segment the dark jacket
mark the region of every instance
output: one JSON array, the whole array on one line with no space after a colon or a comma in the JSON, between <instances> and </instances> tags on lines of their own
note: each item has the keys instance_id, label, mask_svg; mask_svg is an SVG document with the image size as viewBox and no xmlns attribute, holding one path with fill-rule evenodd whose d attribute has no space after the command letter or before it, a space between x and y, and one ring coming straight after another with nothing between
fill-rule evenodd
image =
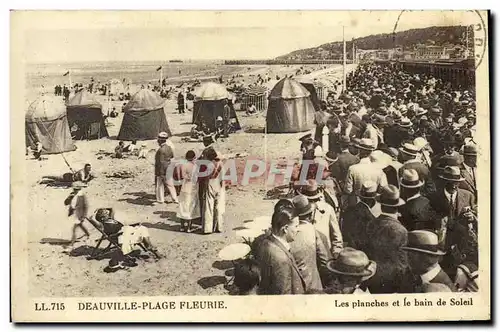
<instances>
[{"instance_id":1,"label":"dark jacket","mask_svg":"<svg viewBox=\"0 0 500 332\"><path fill-rule=\"evenodd\" d=\"M400 208L401 217L401 221L403 225L409 231L420 229L431 229L436 230L440 227L435 217L435 213L432 208L429 199L420 195L419 197L406 201L405 205Z\"/></svg>"},{"instance_id":2,"label":"dark jacket","mask_svg":"<svg viewBox=\"0 0 500 332\"><path fill-rule=\"evenodd\" d=\"M341 228L344 242L350 247L360 250L365 251L368 240L367 237L367 225L375 220L375 217L372 213L367 205L359 201L355 206L348 207L342 215Z\"/></svg>"},{"instance_id":3,"label":"dark jacket","mask_svg":"<svg viewBox=\"0 0 500 332\"><path fill-rule=\"evenodd\" d=\"M411 292L414 288L412 276L409 270L407 255L402 247L407 244L407 231L404 227L398 220L383 214L367 225L367 237L368 241L367 245L366 254L377 263L377 271L368 284L369 289L372 294L381 293L404 293Z\"/></svg>"},{"instance_id":4,"label":"dark jacket","mask_svg":"<svg viewBox=\"0 0 500 332\"><path fill-rule=\"evenodd\" d=\"M292 255L272 234L261 239L258 246L254 246L255 255L261 270L260 294L267 295L294 294L305 294L305 285L304 280L301 275Z\"/></svg>"},{"instance_id":5,"label":"dark jacket","mask_svg":"<svg viewBox=\"0 0 500 332\"><path fill-rule=\"evenodd\" d=\"M460 181L459 188L466 190L470 192L477 198L477 191L476 182L473 177L465 167L462 162L460 166L461 175L465 180L461 182ZM476 175L477 173L477 167L476 169Z\"/></svg>"},{"instance_id":6,"label":"dark jacket","mask_svg":"<svg viewBox=\"0 0 500 332\"><path fill-rule=\"evenodd\" d=\"M344 183L346 179L349 167L360 162L359 157L354 155L349 152L341 152L338 156L338 160L331 165L330 168L331 175L341 183Z\"/></svg>"},{"instance_id":7,"label":"dark jacket","mask_svg":"<svg viewBox=\"0 0 500 332\"><path fill-rule=\"evenodd\" d=\"M157 151L155 157L155 175L158 176L166 176L166 173L171 159L174 157L172 149L167 144L163 144Z\"/></svg>"},{"instance_id":8,"label":"dark jacket","mask_svg":"<svg viewBox=\"0 0 500 332\"><path fill-rule=\"evenodd\" d=\"M431 205L436 212L442 217L447 216L454 218L456 218L461 215L464 211L464 207L473 207L475 204L475 200L473 194L463 189L458 188L456 198L453 206L450 211L450 204L444 193L444 190L440 190L433 194L430 199Z\"/></svg>"}]
</instances>

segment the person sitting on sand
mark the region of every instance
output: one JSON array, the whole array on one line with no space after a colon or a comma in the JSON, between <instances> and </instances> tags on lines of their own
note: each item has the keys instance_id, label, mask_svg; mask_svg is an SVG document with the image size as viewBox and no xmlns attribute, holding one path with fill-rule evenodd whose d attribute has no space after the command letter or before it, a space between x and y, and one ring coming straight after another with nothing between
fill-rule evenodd
<instances>
[{"instance_id":1,"label":"person sitting on sand","mask_svg":"<svg viewBox=\"0 0 500 332\"><path fill-rule=\"evenodd\" d=\"M252 102L248 107L248 108L246 112L247 115L252 115L256 113L257 113L257 111L256 107Z\"/></svg>"},{"instance_id":2,"label":"person sitting on sand","mask_svg":"<svg viewBox=\"0 0 500 332\"><path fill-rule=\"evenodd\" d=\"M33 153L34 159L39 160L41 160L41 155L43 150L43 146L41 142L37 141L36 141L34 145L34 148L32 149Z\"/></svg>"},{"instance_id":3,"label":"person sitting on sand","mask_svg":"<svg viewBox=\"0 0 500 332\"><path fill-rule=\"evenodd\" d=\"M133 152L137 151L137 141L135 140L133 140L130 144L124 147L123 152L133 153Z\"/></svg>"},{"instance_id":4,"label":"person sitting on sand","mask_svg":"<svg viewBox=\"0 0 500 332\"><path fill-rule=\"evenodd\" d=\"M115 147L115 153L114 157L117 158L123 158L124 152L125 154L124 148L125 150L125 146L123 141L120 141L118 145L118 146Z\"/></svg>"},{"instance_id":5,"label":"person sitting on sand","mask_svg":"<svg viewBox=\"0 0 500 332\"><path fill-rule=\"evenodd\" d=\"M138 152L138 158L140 159L144 158L145 159L148 152L147 146L146 144L142 144L141 147Z\"/></svg>"}]
</instances>

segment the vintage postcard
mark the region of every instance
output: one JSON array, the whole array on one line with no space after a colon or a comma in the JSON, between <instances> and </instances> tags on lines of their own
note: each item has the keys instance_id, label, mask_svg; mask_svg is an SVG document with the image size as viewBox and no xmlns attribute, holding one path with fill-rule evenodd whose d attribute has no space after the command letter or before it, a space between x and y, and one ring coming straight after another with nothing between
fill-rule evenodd
<instances>
[{"instance_id":1,"label":"vintage postcard","mask_svg":"<svg viewBox=\"0 0 500 332\"><path fill-rule=\"evenodd\" d=\"M489 31L487 11L401 11L11 11L11 320L15 322L322 322L491 320Z\"/></svg>"}]
</instances>

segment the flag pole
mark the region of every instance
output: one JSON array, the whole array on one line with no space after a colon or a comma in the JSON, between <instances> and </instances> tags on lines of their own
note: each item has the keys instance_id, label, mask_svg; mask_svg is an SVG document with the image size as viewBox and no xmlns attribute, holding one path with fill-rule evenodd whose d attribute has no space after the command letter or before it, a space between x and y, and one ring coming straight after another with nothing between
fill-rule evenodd
<instances>
[{"instance_id":1,"label":"flag pole","mask_svg":"<svg viewBox=\"0 0 500 332\"><path fill-rule=\"evenodd\" d=\"M72 86L71 73L72 72L68 71L69 85L70 90Z\"/></svg>"},{"instance_id":2,"label":"flag pole","mask_svg":"<svg viewBox=\"0 0 500 332\"><path fill-rule=\"evenodd\" d=\"M159 82L160 87L162 86L163 74L163 69L161 65L160 72L160 84Z\"/></svg>"},{"instance_id":3,"label":"flag pole","mask_svg":"<svg viewBox=\"0 0 500 332\"><path fill-rule=\"evenodd\" d=\"M346 89L346 51L345 32L345 26L343 26L343 64L343 91L347 90Z\"/></svg>"}]
</instances>

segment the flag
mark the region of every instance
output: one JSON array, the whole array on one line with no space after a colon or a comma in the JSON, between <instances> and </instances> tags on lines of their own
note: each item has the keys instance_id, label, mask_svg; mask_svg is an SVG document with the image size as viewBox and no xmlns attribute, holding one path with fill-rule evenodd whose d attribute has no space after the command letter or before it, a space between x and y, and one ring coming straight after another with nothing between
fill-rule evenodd
<instances>
[{"instance_id":1,"label":"flag","mask_svg":"<svg viewBox=\"0 0 500 332\"><path fill-rule=\"evenodd\" d=\"M70 72L68 71L62 76L65 76L69 75Z\"/></svg>"},{"instance_id":2,"label":"flag","mask_svg":"<svg viewBox=\"0 0 500 332\"><path fill-rule=\"evenodd\" d=\"M162 69L162 66L160 66L155 70L158 71Z\"/></svg>"}]
</instances>

